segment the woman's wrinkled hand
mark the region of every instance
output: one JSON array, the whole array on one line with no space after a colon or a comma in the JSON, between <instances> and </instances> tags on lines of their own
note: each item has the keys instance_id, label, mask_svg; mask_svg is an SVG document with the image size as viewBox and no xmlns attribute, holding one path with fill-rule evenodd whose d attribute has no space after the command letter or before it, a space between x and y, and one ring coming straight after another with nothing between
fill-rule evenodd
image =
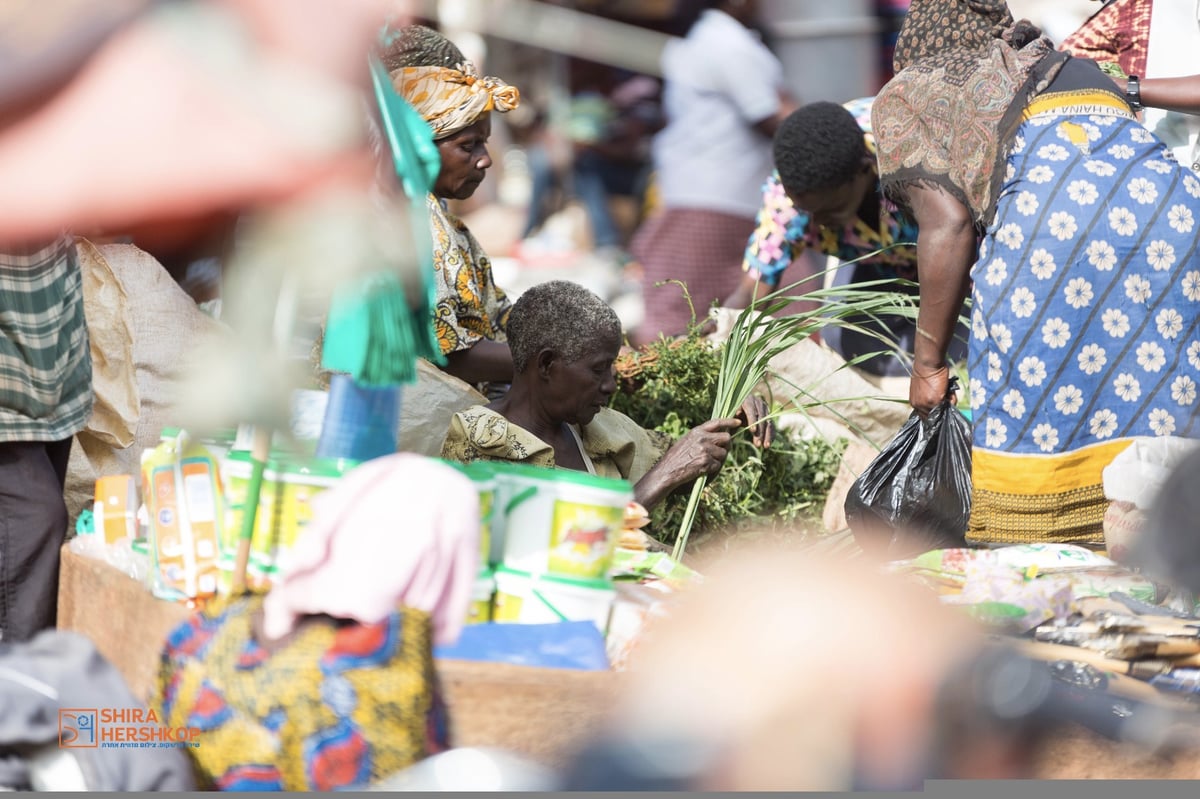
<instances>
[{"instance_id":1,"label":"woman's wrinkled hand","mask_svg":"<svg viewBox=\"0 0 1200 799\"><path fill-rule=\"evenodd\" d=\"M738 418L713 419L692 429L672 445L658 462L634 487L635 500L650 509L677 488L703 475L714 476L720 471L729 453L734 430L743 424Z\"/></svg>"},{"instance_id":2,"label":"woman's wrinkled hand","mask_svg":"<svg viewBox=\"0 0 1200 799\"><path fill-rule=\"evenodd\" d=\"M663 459L664 465L671 469L677 485L691 480L702 475L712 476L718 473L729 453L732 440L732 431L743 423L735 418L710 420L694 428L677 441L668 451Z\"/></svg>"},{"instance_id":3,"label":"woman's wrinkled hand","mask_svg":"<svg viewBox=\"0 0 1200 799\"><path fill-rule=\"evenodd\" d=\"M928 414L931 410L947 398L950 378L950 371L948 366L944 365L936 369L931 370L914 367L910 382L910 405L923 416ZM957 395L949 395L952 404L957 401Z\"/></svg>"},{"instance_id":4,"label":"woman's wrinkled hand","mask_svg":"<svg viewBox=\"0 0 1200 799\"><path fill-rule=\"evenodd\" d=\"M747 427L753 444L757 447L764 449L769 447L773 441L775 430L775 426L772 420L767 419L770 411L769 406L763 398L756 395L748 398L742 405L736 417Z\"/></svg>"}]
</instances>

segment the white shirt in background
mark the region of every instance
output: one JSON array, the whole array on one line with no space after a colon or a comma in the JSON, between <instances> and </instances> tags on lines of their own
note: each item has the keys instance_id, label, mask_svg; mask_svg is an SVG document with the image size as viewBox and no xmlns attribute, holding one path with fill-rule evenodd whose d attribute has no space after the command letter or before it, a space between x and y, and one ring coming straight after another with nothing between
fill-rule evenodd
<instances>
[{"instance_id":1,"label":"white shirt in background","mask_svg":"<svg viewBox=\"0 0 1200 799\"><path fill-rule=\"evenodd\" d=\"M1164 78L1192 75L1200 71L1200 0L1156 0L1152 6L1149 49L1145 77ZM1173 149L1178 162L1200 172L1200 150L1197 146L1200 135L1200 116L1147 108L1143 123Z\"/></svg>"},{"instance_id":2,"label":"white shirt in background","mask_svg":"<svg viewBox=\"0 0 1200 799\"><path fill-rule=\"evenodd\" d=\"M664 206L713 210L753 218L759 208L761 185L774 168L770 140L752 127L754 123L774 115L780 107L779 94L783 86L783 65L754 33L723 11L706 10L685 38L673 40L664 49L662 63L665 79L664 104L668 125L656 135L653 145L656 178Z\"/></svg>"}]
</instances>

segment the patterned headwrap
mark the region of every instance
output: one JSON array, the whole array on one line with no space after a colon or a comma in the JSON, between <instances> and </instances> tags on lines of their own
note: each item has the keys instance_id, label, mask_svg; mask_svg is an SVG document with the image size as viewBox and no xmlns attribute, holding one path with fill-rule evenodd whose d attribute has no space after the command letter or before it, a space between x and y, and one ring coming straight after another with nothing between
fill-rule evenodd
<instances>
[{"instance_id":1,"label":"patterned headwrap","mask_svg":"<svg viewBox=\"0 0 1200 799\"><path fill-rule=\"evenodd\" d=\"M507 112L518 107L520 100L519 90L496 77L480 77L471 61L465 61L456 68L436 66L403 67L389 72L393 87L431 126L435 140L451 135L475 123L484 113L494 111Z\"/></svg>"},{"instance_id":2,"label":"patterned headwrap","mask_svg":"<svg viewBox=\"0 0 1200 799\"><path fill-rule=\"evenodd\" d=\"M913 0L898 37L893 60L894 71L898 73L915 62L954 49L977 51L989 47L994 40L1001 38L1014 22L1005 0ZM960 60L968 59L971 54L963 53Z\"/></svg>"},{"instance_id":3,"label":"patterned headwrap","mask_svg":"<svg viewBox=\"0 0 1200 799\"><path fill-rule=\"evenodd\" d=\"M1067 56L1055 53L1050 42L1027 22L1014 24L1005 0L913 0L900 35L894 61L897 74L876 97L872 112L881 181L886 194L904 204L908 184L936 185L950 192L968 208L980 230L987 225L993 212L1011 139L1027 101L1047 87Z\"/></svg>"}]
</instances>

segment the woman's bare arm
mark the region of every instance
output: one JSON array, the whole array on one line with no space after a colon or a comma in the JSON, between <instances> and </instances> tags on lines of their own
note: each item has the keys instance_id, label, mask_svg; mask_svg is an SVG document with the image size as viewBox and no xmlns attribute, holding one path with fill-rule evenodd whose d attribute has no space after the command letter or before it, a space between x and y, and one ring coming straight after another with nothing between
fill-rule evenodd
<instances>
[{"instance_id":1,"label":"woman's bare arm","mask_svg":"<svg viewBox=\"0 0 1200 799\"><path fill-rule=\"evenodd\" d=\"M942 189L915 186L909 189L909 201L919 227L917 250L920 275L920 303L914 349L914 364L910 390L910 403L918 412L927 413L945 398L949 381L949 371L946 358L969 283L969 271L976 258L976 236L970 212L960 201Z\"/></svg>"}]
</instances>

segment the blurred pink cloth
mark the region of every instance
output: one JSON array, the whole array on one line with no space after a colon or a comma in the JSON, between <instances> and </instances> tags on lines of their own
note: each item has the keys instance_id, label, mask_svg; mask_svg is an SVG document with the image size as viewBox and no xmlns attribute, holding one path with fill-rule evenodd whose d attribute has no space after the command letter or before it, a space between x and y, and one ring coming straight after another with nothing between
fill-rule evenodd
<instances>
[{"instance_id":1,"label":"blurred pink cloth","mask_svg":"<svg viewBox=\"0 0 1200 799\"><path fill-rule=\"evenodd\" d=\"M181 0L158 4L116 32L45 103L0 129L0 240L25 242L55 235L60 229L123 231L132 226L186 219L217 211L282 202L338 184L368 191L376 174L363 123L363 96L369 86L365 57L385 19L406 23L414 0L221 0ZM43 1L47 18L65 12Z\"/></svg>"},{"instance_id":2,"label":"blurred pink cloth","mask_svg":"<svg viewBox=\"0 0 1200 799\"><path fill-rule=\"evenodd\" d=\"M369 624L382 620L400 604L431 613L435 646L455 642L466 619L472 585L478 571L480 525L478 495L470 479L450 466L418 455L403 453L372 460L350 471L339 484L314 499L314 517L282 565L282 576L264 600L263 632L272 640L290 632L300 617L309 614L322 614Z\"/></svg>"}]
</instances>

